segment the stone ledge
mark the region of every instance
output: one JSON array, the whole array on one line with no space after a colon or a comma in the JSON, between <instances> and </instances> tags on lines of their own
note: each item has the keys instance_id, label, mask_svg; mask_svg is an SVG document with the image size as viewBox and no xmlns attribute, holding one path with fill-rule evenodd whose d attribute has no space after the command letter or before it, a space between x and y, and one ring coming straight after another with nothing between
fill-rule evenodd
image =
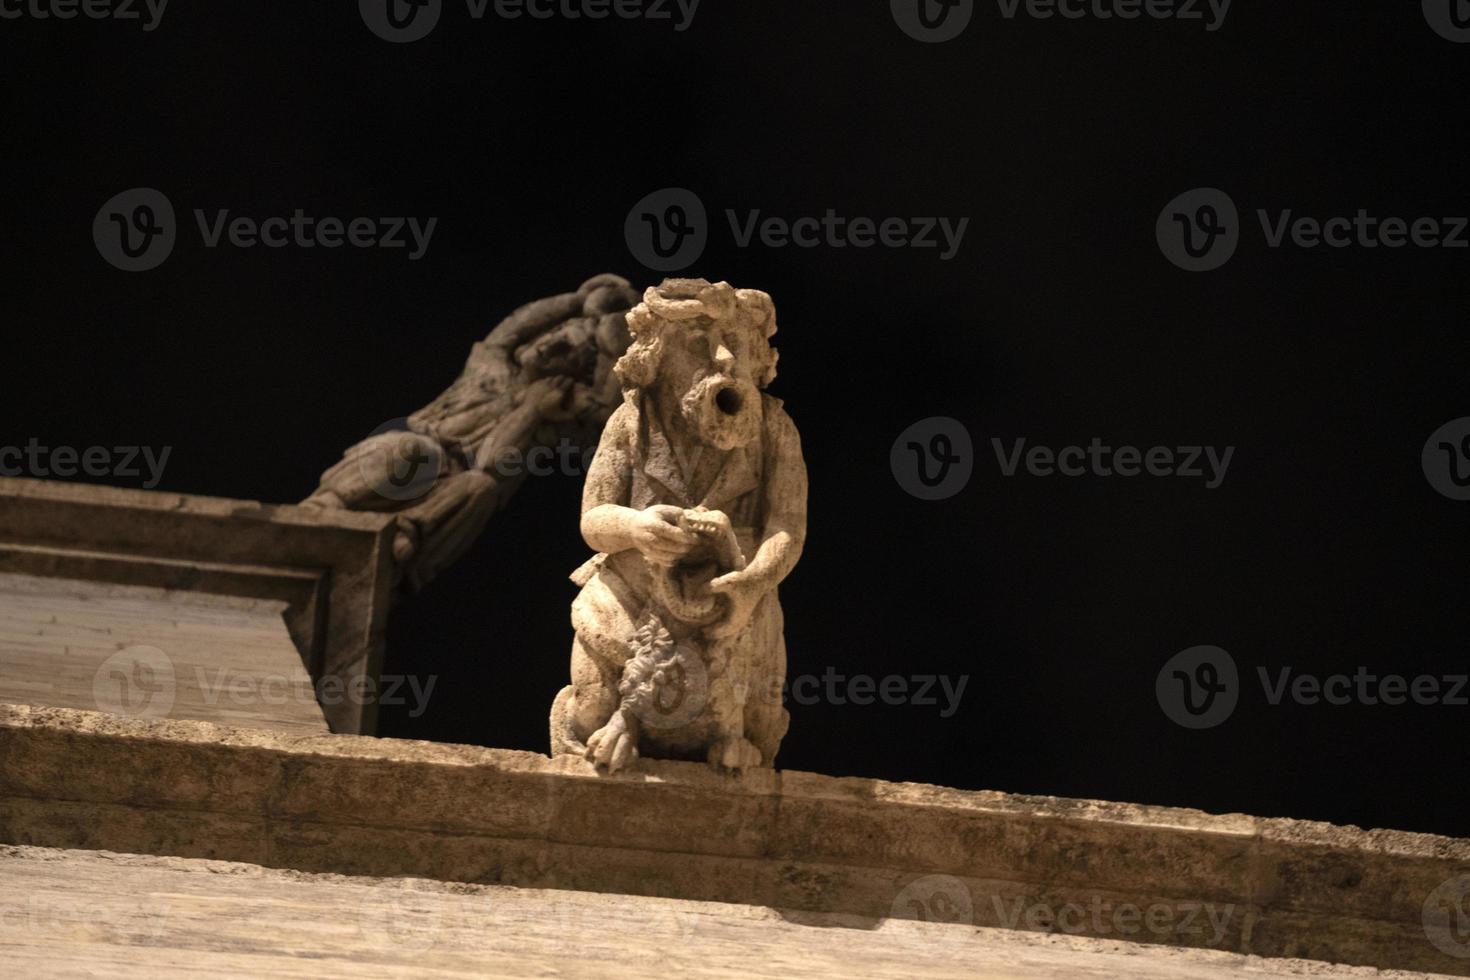
<instances>
[{"instance_id":1,"label":"stone ledge","mask_svg":"<svg viewBox=\"0 0 1470 980\"><path fill-rule=\"evenodd\" d=\"M410 977L561 976L635 980L656 976L785 980L793 976L941 980L1212 980L1305 976L1359 980L1425 976L1299 960L1250 958L1239 954L995 929L958 930L945 925L889 919L871 923L838 914L797 915L753 906L397 878L312 874L240 863L0 845L0 900L5 958L19 976L89 976L150 980L164 974L221 977Z\"/></svg>"},{"instance_id":2,"label":"stone ledge","mask_svg":"<svg viewBox=\"0 0 1470 980\"><path fill-rule=\"evenodd\" d=\"M392 538L395 521L391 515L305 508L248 501L34 479L0 478L0 572L275 600L286 602L285 623L313 680L336 677L347 691L362 681L376 682L380 670L392 583ZM370 734L375 728L376 700L350 699L322 708L333 732Z\"/></svg>"},{"instance_id":3,"label":"stone ledge","mask_svg":"<svg viewBox=\"0 0 1470 980\"><path fill-rule=\"evenodd\" d=\"M949 888L946 907L969 906L954 928L1029 925L1021 910L1161 908L1160 927L1123 936L1105 920L1070 921L1068 933L1252 954L1470 975L1470 959L1445 954L1427 938L1421 913L1434 888L1470 871L1470 840L1158 807L1022 796L790 772L759 772L733 778L694 764L642 761L633 773L608 778L577 760L474 747L344 736L299 736L181 721L144 721L68 709L0 705L0 842L238 861L303 871L567 889L741 904L876 920L942 914L928 899ZM1206 907L1221 913L1222 929L1185 928L1183 917Z\"/></svg>"}]
</instances>

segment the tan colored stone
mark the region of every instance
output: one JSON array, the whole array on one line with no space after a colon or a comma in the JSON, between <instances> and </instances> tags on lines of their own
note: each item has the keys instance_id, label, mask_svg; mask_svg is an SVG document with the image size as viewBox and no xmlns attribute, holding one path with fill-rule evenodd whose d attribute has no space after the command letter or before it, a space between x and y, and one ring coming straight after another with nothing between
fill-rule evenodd
<instances>
[{"instance_id":1,"label":"tan colored stone","mask_svg":"<svg viewBox=\"0 0 1470 980\"><path fill-rule=\"evenodd\" d=\"M572 576L582 588L572 608L571 684L558 695L551 716L552 754L582 755L615 773L640 755L668 759L701 759L731 771L772 766L790 719L779 698L787 667L778 586L798 562L805 541L807 480L798 434L780 401L762 392L775 376L775 309L768 294L700 280L673 280L650 290L626 318L634 341L617 365L625 399L608 421L585 483L581 523L583 537L598 554Z\"/></svg>"},{"instance_id":2,"label":"tan colored stone","mask_svg":"<svg viewBox=\"0 0 1470 980\"><path fill-rule=\"evenodd\" d=\"M473 545L493 515L506 505L524 480L524 454L536 447L554 448L558 438L582 445L594 439L618 401L618 386L611 367L629 343L622 317L638 295L623 278L605 273L587 280L577 290L528 303L514 311L474 346L459 377L432 402L407 417L402 428L378 432L348 449L340 461L323 473L317 488L302 505L311 509L388 512L395 516L394 577L408 591L420 590Z\"/></svg>"},{"instance_id":3,"label":"tan colored stone","mask_svg":"<svg viewBox=\"0 0 1470 980\"><path fill-rule=\"evenodd\" d=\"M111 630L134 635L132 642L168 649L179 640L186 656L202 644L241 645L241 655L223 666L244 668L267 646L280 652L282 638L273 624L263 631L259 612L273 602L307 675L332 691L355 690L378 679L392 580L392 516L263 504L255 502L39 480L0 478L0 574L10 574L6 593L0 594L0 613L8 606L13 615L0 617L0 647L33 659L60 644L86 654L117 650ZM371 732L375 727L376 698L338 697L321 706L328 726L338 732ZM227 697L208 712L187 712L230 724L273 723ZM22 603L38 609L47 603L66 603L65 620L42 630L16 609ZM64 696L47 698L47 691L28 679L6 674L38 702L74 704ZM48 584L47 579L85 581L86 602L64 594L75 586ZM189 606L177 617L160 607L174 602ZM191 611L210 610L202 620ZM270 676L286 673L271 666Z\"/></svg>"},{"instance_id":4,"label":"tan colored stone","mask_svg":"<svg viewBox=\"0 0 1470 980\"><path fill-rule=\"evenodd\" d=\"M862 930L895 918L1191 948L1330 960L1470 976L1470 958L1432 940L1425 909L1444 885L1470 875L1470 840L1156 807L1000 794L760 769L731 774L697 763L641 759L636 768L609 776L578 757L346 736L303 736L182 721L150 721L84 711L0 705L0 842L244 860L282 868L739 903L773 908L793 923L835 913Z\"/></svg>"},{"instance_id":5,"label":"tan colored stone","mask_svg":"<svg viewBox=\"0 0 1470 980\"><path fill-rule=\"evenodd\" d=\"M163 975L299 978L313 980L324 975L378 978L418 977L553 976L641 980L652 975L704 978L786 978L794 976L839 976L900 980L916 977L961 980L1245 980L1252 977L1405 978L1416 974L1065 936L898 920L869 921L822 913L798 914L742 905L403 879L305 874L225 861L143 857L103 852L0 847L0 948L8 971L27 977L91 975L148 980Z\"/></svg>"},{"instance_id":6,"label":"tan colored stone","mask_svg":"<svg viewBox=\"0 0 1470 980\"><path fill-rule=\"evenodd\" d=\"M200 720L305 733L329 731L308 673L283 619L285 601L56 578L0 574L0 701Z\"/></svg>"}]
</instances>

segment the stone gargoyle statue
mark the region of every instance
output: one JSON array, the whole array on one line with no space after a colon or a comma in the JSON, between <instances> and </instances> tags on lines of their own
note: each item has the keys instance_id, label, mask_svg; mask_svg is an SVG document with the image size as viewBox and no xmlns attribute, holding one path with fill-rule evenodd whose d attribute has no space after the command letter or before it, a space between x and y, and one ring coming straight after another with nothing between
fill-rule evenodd
<instances>
[{"instance_id":1,"label":"stone gargoyle statue","mask_svg":"<svg viewBox=\"0 0 1470 980\"><path fill-rule=\"evenodd\" d=\"M774 379L777 355L769 340L776 330L774 304L766 293L703 280L671 279L648 291L626 316L633 343L615 366L624 398L606 424L584 488L580 531L597 554L571 576L581 589L572 607L571 683L555 698L550 721L552 755L575 754L615 772L639 757L704 760L731 771L772 765L790 718L780 699L787 661L777 587L799 561L806 533L807 478L797 430L778 400L762 391Z\"/></svg>"},{"instance_id":2,"label":"stone gargoyle statue","mask_svg":"<svg viewBox=\"0 0 1470 980\"><path fill-rule=\"evenodd\" d=\"M606 273L585 281L577 290L529 303L514 311L474 346L460 376L435 400L408 417L404 426L377 432L348 449L341 460L325 472L304 506L394 513L396 520L394 579L404 591L417 591L471 547L495 512L504 507L524 479L525 468L505 465L538 446L550 446L561 440L590 445L620 400L620 386L612 368L629 344L624 317L639 295L624 278Z\"/></svg>"}]
</instances>

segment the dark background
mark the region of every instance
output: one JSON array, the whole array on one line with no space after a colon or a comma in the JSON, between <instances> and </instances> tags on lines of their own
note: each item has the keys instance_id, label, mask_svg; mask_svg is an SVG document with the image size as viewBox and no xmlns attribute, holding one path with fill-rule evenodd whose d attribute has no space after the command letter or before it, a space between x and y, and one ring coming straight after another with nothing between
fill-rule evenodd
<instances>
[{"instance_id":1,"label":"dark background","mask_svg":"<svg viewBox=\"0 0 1470 980\"><path fill-rule=\"evenodd\" d=\"M651 284L623 242L623 221L634 201L665 185L695 189L716 219L709 249L691 273L770 291L779 306L782 372L774 386L803 432L812 485L808 553L783 590L792 673L971 675L961 706L798 706L779 761L784 768L1464 834L1465 706L1267 706L1254 671L1466 673L1465 504L1437 495L1420 471L1420 449L1433 429L1470 411L1463 302L1467 251L1266 248L1253 210L1416 217L1466 214L1464 112L1470 52L1431 33L1416 3L1236 2L1222 31L1180 21L1006 20L986 1L961 39L925 46L899 32L884 1L705 0L687 33L664 22L472 21L454 0L429 38L394 46L370 34L352 3L175 3L152 34L116 21L2 21L4 406L0 444L173 446L161 489L283 502L301 499L348 444L432 399L457 373L470 346L514 306L611 270ZM438 676L426 714L384 708L382 734L545 751L547 706L566 677L572 570L589 554L577 531L578 478L530 480L470 556L393 615L387 671ZM189 215L194 207L250 215L439 216L428 256L410 263L402 251L202 248ZM990 437L1036 443L1237 446L1222 488L1182 479L1000 479ZM779 215L970 216L961 254L943 263L934 250L735 248L723 209ZM137 185L164 190L189 226L163 267L135 275L106 266L91 242L92 215L112 194ZM1246 218L1243 244L1223 270L1192 276L1167 263L1154 242L1154 219L1173 196L1199 185L1227 189ZM1173 653L1216 643L1239 662L1247 691L1231 720L1207 732L1177 728L1155 703L1154 676ZM889 445L907 425L940 414L964 421L980 454L967 491L933 504L906 495L889 472Z\"/></svg>"}]
</instances>

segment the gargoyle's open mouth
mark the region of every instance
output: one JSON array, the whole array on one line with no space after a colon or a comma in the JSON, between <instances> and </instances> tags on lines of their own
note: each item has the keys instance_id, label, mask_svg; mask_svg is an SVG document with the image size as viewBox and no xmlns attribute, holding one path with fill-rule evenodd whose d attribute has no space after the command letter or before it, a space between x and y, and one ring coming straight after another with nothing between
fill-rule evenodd
<instances>
[{"instance_id":1,"label":"gargoyle's open mouth","mask_svg":"<svg viewBox=\"0 0 1470 980\"><path fill-rule=\"evenodd\" d=\"M721 373L705 376L691 387L681 401L681 411L700 442L725 450L748 444L760 436L763 415L760 391L749 381Z\"/></svg>"},{"instance_id":2,"label":"gargoyle's open mouth","mask_svg":"<svg viewBox=\"0 0 1470 980\"><path fill-rule=\"evenodd\" d=\"M738 387L731 385L721 389L715 394L714 402L717 408L726 415L733 416L738 415L744 404L744 397Z\"/></svg>"}]
</instances>

